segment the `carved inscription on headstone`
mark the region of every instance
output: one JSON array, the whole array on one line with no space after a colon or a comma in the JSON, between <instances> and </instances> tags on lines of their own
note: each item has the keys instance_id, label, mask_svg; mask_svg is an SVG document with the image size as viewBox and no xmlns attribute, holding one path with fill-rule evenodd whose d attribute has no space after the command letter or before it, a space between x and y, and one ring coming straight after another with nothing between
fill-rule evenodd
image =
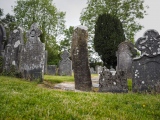
<instances>
[{"instance_id":1,"label":"carved inscription on headstone","mask_svg":"<svg viewBox=\"0 0 160 120\"><path fill-rule=\"evenodd\" d=\"M145 32L143 37L139 38L136 42L136 45L137 49L141 51L141 55L139 58L135 58L133 61L133 91L136 92L142 92L140 91L150 92L154 91L156 92L160 92L160 55L160 36L158 32L154 30L149 30Z\"/></svg>"},{"instance_id":2,"label":"carved inscription on headstone","mask_svg":"<svg viewBox=\"0 0 160 120\"><path fill-rule=\"evenodd\" d=\"M32 25L28 33L28 40L25 45L26 46L22 47L21 56L20 67L22 74L24 78L32 80L37 79L38 79L42 80L43 78L44 72L45 56L45 47L44 43L41 43L41 42L39 38L39 37L41 33L42 32L38 29L37 24L32 24Z\"/></svg>"},{"instance_id":3,"label":"carved inscription on headstone","mask_svg":"<svg viewBox=\"0 0 160 120\"><path fill-rule=\"evenodd\" d=\"M92 86L91 77L89 66L88 59L88 51L87 47L88 33L87 28L83 26L77 26L74 31L72 38L72 44L71 48L72 58L74 74L75 82L75 89L81 90L84 91L90 91Z\"/></svg>"},{"instance_id":4,"label":"carved inscription on headstone","mask_svg":"<svg viewBox=\"0 0 160 120\"><path fill-rule=\"evenodd\" d=\"M66 50L62 53L61 57L62 59L59 64L58 74L62 76L62 75L66 75L71 76L72 74L72 63L70 59L69 58L69 54Z\"/></svg>"}]
</instances>

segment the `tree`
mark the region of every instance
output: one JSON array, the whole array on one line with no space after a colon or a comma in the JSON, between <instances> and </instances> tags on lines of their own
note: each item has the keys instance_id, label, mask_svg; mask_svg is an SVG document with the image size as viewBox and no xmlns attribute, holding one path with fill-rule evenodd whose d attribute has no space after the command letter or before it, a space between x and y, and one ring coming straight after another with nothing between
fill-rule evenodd
<instances>
[{"instance_id":1,"label":"tree","mask_svg":"<svg viewBox=\"0 0 160 120\"><path fill-rule=\"evenodd\" d=\"M146 12L145 8L148 8L144 6L144 0L88 0L88 6L85 8L83 10L80 18L81 24L85 25L88 27L91 34L93 36L92 34L94 34L94 27L96 20L100 14L106 13L118 17L118 19L122 22L126 37L129 40L133 38L135 33L141 29L143 27L135 20L142 19L143 19L146 14Z\"/></svg>"},{"instance_id":2,"label":"tree","mask_svg":"<svg viewBox=\"0 0 160 120\"><path fill-rule=\"evenodd\" d=\"M0 17L4 16L3 15L3 9L0 8ZM1 17L0 19L1 21Z\"/></svg>"},{"instance_id":3,"label":"tree","mask_svg":"<svg viewBox=\"0 0 160 120\"><path fill-rule=\"evenodd\" d=\"M115 68L117 64L116 51L118 50L118 46L121 42L125 41L125 37L124 32L121 21L116 17L109 14L102 14L101 16L100 14L96 22L95 29L94 43L95 51L100 55L102 60L104 64L107 68L111 68L109 67L112 66Z\"/></svg>"},{"instance_id":4,"label":"tree","mask_svg":"<svg viewBox=\"0 0 160 120\"><path fill-rule=\"evenodd\" d=\"M64 32L64 39L60 42L61 50L68 50L66 51L70 52L71 46L72 36L74 28L73 26L70 26L69 29L65 29Z\"/></svg>"},{"instance_id":5,"label":"tree","mask_svg":"<svg viewBox=\"0 0 160 120\"><path fill-rule=\"evenodd\" d=\"M15 18L16 16L17 22L17 23L22 25L25 29L26 30L28 30L32 24L36 22L39 26L42 31L41 40L45 44L49 54L48 55L48 63L53 63L58 64L56 60L58 58L59 48L58 50L57 44L58 40L60 40L63 34L63 32L65 27L64 22L65 24L64 16L65 18L65 13L57 10L57 8L51 3L54 1L50 0L17 0L17 4L14 8ZM50 54L54 54L57 58L54 58L50 57L53 55ZM55 45L57 49L52 50L54 45Z\"/></svg>"},{"instance_id":6,"label":"tree","mask_svg":"<svg viewBox=\"0 0 160 120\"><path fill-rule=\"evenodd\" d=\"M144 0L88 0L87 5L88 3L88 6L82 10L80 20L81 24L86 26L88 27L89 39L89 45L90 49L94 54L93 44L93 40L95 29L94 30L95 23L99 15L106 13L106 14L110 14L113 16L117 17L122 23L126 38L126 39L131 41L134 42L134 36L136 32L142 28L142 26L136 21L139 19L143 19L146 14L146 10L144 9L148 8L144 6Z\"/></svg>"}]
</instances>

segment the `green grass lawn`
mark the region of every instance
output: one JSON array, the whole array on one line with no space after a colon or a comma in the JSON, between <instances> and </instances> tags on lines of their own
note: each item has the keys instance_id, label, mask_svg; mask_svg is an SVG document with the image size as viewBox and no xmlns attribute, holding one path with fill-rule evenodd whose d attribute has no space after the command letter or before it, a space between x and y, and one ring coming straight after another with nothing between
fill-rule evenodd
<instances>
[{"instance_id":1,"label":"green grass lawn","mask_svg":"<svg viewBox=\"0 0 160 120\"><path fill-rule=\"evenodd\" d=\"M55 76L49 75L45 75L44 78L45 81L48 81L52 83L53 84L65 82L74 82L74 76ZM92 74L91 77L98 77L98 74Z\"/></svg>"},{"instance_id":2,"label":"green grass lawn","mask_svg":"<svg viewBox=\"0 0 160 120\"><path fill-rule=\"evenodd\" d=\"M156 95L148 94L141 94L129 92L128 94L116 94L108 93L86 92L77 92L61 91L50 89L40 87L36 82L30 82L15 78L7 77L0 76L0 120L160 120L160 95L154 94ZM70 79L66 77L65 79L68 81L71 81L72 77Z\"/></svg>"}]
</instances>

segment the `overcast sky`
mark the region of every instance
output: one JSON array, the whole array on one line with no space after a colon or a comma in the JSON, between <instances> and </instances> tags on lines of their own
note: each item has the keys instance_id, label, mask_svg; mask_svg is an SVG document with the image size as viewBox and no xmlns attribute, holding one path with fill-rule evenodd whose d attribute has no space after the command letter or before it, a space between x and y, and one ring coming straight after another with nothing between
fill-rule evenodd
<instances>
[{"instance_id":1,"label":"overcast sky","mask_svg":"<svg viewBox=\"0 0 160 120\"><path fill-rule=\"evenodd\" d=\"M66 13L66 25L67 27L72 26L76 26L80 24L79 20L82 9L86 7L87 5L87 0L53 0L57 8L61 11L67 12ZM150 6L149 7L147 10L148 15L142 20L138 21L145 27L135 35L135 40L139 39L138 38L143 36L144 32L148 29L154 29L158 31L160 34L160 13L159 15L160 9L160 0L144 0L146 5ZM3 9L5 14L8 13L14 14L13 13L11 7L12 6L16 5L15 4L14 1L16 0L0 0L0 8L2 8Z\"/></svg>"}]
</instances>

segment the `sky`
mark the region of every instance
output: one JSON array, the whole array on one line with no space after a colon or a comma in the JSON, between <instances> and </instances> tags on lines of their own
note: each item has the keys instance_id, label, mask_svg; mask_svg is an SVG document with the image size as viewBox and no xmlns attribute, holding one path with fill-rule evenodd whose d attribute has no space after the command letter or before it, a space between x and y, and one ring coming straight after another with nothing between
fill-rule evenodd
<instances>
[{"instance_id":1,"label":"sky","mask_svg":"<svg viewBox=\"0 0 160 120\"><path fill-rule=\"evenodd\" d=\"M66 12L66 16L65 21L66 19L66 25L67 27L71 26L75 26L80 25L80 23L79 19L81 14L80 14L83 8L85 8L87 5L87 0L53 0L55 5L56 5L57 9L61 11ZM144 28L135 34L135 40L136 40L140 37L142 37L145 31L149 29L154 29L158 31L160 34L160 13L159 15L160 9L160 0L143 0L145 1L145 5L148 5L149 7L149 9L147 9L147 13L148 15L143 18L145 19L139 20L138 21L139 23L144 26ZM11 6L14 6L15 4L15 0L0 0L0 9L1 7L6 15L8 13L13 14Z\"/></svg>"}]
</instances>

